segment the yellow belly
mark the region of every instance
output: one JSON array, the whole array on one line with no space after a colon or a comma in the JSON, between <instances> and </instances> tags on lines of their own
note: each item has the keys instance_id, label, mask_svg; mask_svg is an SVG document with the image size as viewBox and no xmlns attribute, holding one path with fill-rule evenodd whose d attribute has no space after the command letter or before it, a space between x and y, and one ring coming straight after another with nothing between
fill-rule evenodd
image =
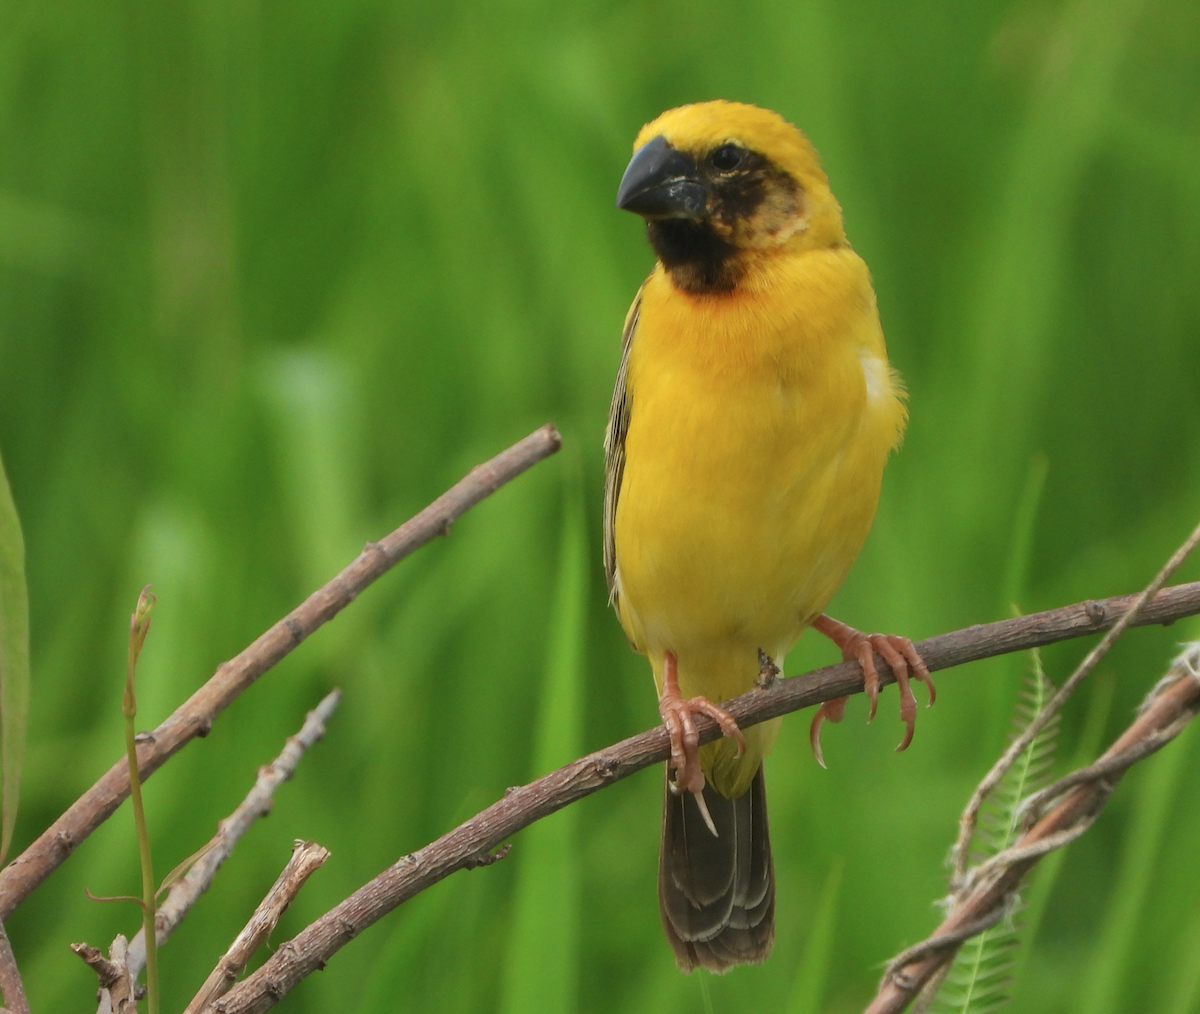
<instances>
[{"instance_id":1,"label":"yellow belly","mask_svg":"<svg viewBox=\"0 0 1200 1014\"><path fill-rule=\"evenodd\" d=\"M750 689L759 672L758 649L780 661L838 590L873 521L884 462L903 425L904 410L886 367L877 371L863 357L886 361L865 267L847 250L850 260L807 265L783 306L804 311L815 279L831 294L832 313L808 305L806 312L780 312L778 279L769 301L755 295L687 298L661 279L648 282L629 362L630 422L625 444L626 460L615 522L619 610L634 647L648 655L661 693L663 652L671 650L678 659L681 692L721 701ZM774 722L748 730L748 752L739 762L729 740L711 744L702 753L706 775L725 796L743 793L778 730ZM837 299L836 285L866 287L866 298Z\"/></svg>"}]
</instances>

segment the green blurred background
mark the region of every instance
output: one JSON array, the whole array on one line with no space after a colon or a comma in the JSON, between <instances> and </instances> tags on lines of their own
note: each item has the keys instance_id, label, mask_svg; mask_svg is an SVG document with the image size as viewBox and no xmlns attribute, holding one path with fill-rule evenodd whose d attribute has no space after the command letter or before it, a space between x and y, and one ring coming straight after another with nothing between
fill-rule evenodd
<instances>
[{"instance_id":1,"label":"green blurred background","mask_svg":"<svg viewBox=\"0 0 1200 1014\"><path fill-rule=\"evenodd\" d=\"M282 867L294 837L316 838L334 853L275 931L274 947L382 868L532 776L656 722L652 681L607 608L599 559L601 441L625 308L652 261L638 220L612 207L636 129L666 107L715 96L763 103L804 127L821 151L854 243L873 269L890 353L912 392L909 438L888 468L876 529L831 612L858 626L923 636L1008 614L1139 589L1200 516L1200 3L1168 0L951 0L428 3L352 0L132 2L6 0L0 7L0 445L26 529L33 626L33 702L19 850L120 755L125 619L148 581L160 598L141 670L139 724L149 728L283 612L475 464L549 419L563 430L565 450L497 494L382 582L246 694L146 787L160 871L200 845L329 686L346 690L332 726L162 954L166 1009L181 1009ZM891 690L869 729L861 700L825 735L826 773L808 756L805 715L790 719L767 769L779 882L778 941L770 962L717 979L680 976L660 935L654 886L662 774L648 770L519 835L506 862L449 879L373 927L282 1002L284 1011L589 1012L855 1012L872 992L882 960L932 929L958 810L1005 740L1026 658L947 671L906 755ZM1069 850L1024 963L1013 1009L1030 1012L1200 1012L1200 760L1192 733L1130 775L1093 831ZM66 946L137 929L137 911L84 898L136 890L136 847L127 806L28 900L9 925L36 1012L88 1008L96 979ZM1120 729L1195 621L1130 634L1066 711L1058 764ZM789 674L836 659L830 644L807 637L788 660ZM1045 652L1050 677L1061 681L1086 648L1077 642Z\"/></svg>"}]
</instances>

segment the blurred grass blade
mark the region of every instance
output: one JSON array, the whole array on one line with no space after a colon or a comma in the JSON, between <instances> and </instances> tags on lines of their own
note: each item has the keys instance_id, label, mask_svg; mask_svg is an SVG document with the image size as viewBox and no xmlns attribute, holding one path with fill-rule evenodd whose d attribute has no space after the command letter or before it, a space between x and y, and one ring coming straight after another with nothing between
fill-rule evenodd
<instances>
[{"instance_id":1,"label":"blurred grass blade","mask_svg":"<svg viewBox=\"0 0 1200 1014\"><path fill-rule=\"evenodd\" d=\"M0 775L0 864L6 858L14 830L19 800L21 775L25 751L29 692L28 602L25 578L24 545L20 523L3 464L0 459L0 767L3 771Z\"/></svg>"},{"instance_id":2,"label":"blurred grass blade","mask_svg":"<svg viewBox=\"0 0 1200 1014\"><path fill-rule=\"evenodd\" d=\"M844 867L844 859L838 856L830 866L819 901L811 922L811 929L800 960L788 1005L785 1009L786 1014L819 1014L833 949L838 900Z\"/></svg>"},{"instance_id":3,"label":"blurred grass blade","mask_svg":"<svg viewBox=\"0 0 1200 1014\"><path fill-rule=\"evenodd\" d=\"M500 1007L501 1014L572 1014L576 1010L579 955L579 878L578 807L568 807L526 829L517 843L518 872L510 937ZM559 570L549 630L549 643L536 734L533 776L541 775L575 758L582 750L582 694L588 554L577 455L563 457L566 473Z\"/></svg>"},{"instance_id":4,"label":"blurred grass blade","mask_svg":"<svg viewBox=\"0 0 1200 1014\"><path fill-rule=\"evenodd\" d=\"M1190 728L1181 733L1175 744L1145 764L1129 818L1125 848L1104 919L1098 945L1078 998L1077 1010L1089 1014L1109 1014L1126 1009L1121 1000L1129 966L1139 943L1139 928L1157 861L1165 843L1172 802L1176 795L1194 737L1194 730Z\"/></svg>"},{"instance_id":5,"label":"blurred grass blade","mask_svg":"<svg viewBox=\"0 0 1200 1014\"><path fill-rule=\"evenodd\" d=\"M1178 953L1179 959L1175 961L1174 987L1168 992L1169 1000L1162 1014L1193 1014L1200 1009L1200 910L1196 910L1193 915L1189 925L1180 942Z\"/></svg>"},{"instance_id":6,"label":"blurred grass blade","mask_svg":"<svg viewBox=\"0 0 1200 1014\"><path fill-rule=\"evenodd\" d=\"M348 555L357 548L355 506L361 499L358 451L364 437L357 429L354 409L356 386L349 371L336 356L322 350L289 348L264 357L259 373L260 384L278 439L280 489L287 503L304 584L315 588L340 569Z\"/></svg>"},{"instance_id":7,"label":"blurred grass blade","mask_svg":"<svg viewBox=\"0 0 1200 1014\"><path fill-rule=\"evenodd\" d=\"M1006 609L1015 603L1022 603L1026 593L1030 566L1033 556L1033 546L1036 523L1048 469L1049 460L1046 454L1038 453L1031 458L1025 482L1014 517L1012 538L1003 586L1004 590L1003 605Z\"/></svg>"},{"instance_id":8,"label":"blurred grass blade","mask_svg":"<svg viewBox=\"0 0 1200 1014\"><path fill-rule=\"evenodd\" d=\"M469 881L461 877L452 877L433 889L423 892L402 907L399 921L388 939L376 954L361 992L361 1000L356 1009L361 1013L417 1009L411 1002L421 973L420 962L424 949L431 940L436 940L439 921L452 902L458 904Z\"/></svg>"},{"instance_id":9,"label":"blurred grass blade","mask_svg":"<svg viewBox=\"0 0 1200 1014\"><path fill-rule=\"evenodd\" d=\"M1040 453L1031 457L1013 520L1009 548L1002 584L1001 612L1019 615L1025 602L1032 559L1037 521L1049 463L1048 456ZM1021 654L1013 654L1005 657L991 668L987 685L990 698L988 743L999 744L1003 741L1004 717L1012 712L1013 704L1012 688L1021 686Z\"/></svg>"}]
</instances>

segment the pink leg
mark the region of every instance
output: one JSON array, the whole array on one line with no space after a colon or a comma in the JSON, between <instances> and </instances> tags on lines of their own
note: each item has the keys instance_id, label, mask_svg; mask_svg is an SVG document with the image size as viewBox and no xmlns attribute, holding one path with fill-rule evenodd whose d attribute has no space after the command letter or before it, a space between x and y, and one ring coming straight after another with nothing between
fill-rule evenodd
<instances>
[{"instance_id":1,"label":"pink leg","mask_svg":"<svg viewBox=\"0 0 1200 1014\"><path fill-rule=\"evenodd\" d=\"M692 716L704 713L717 722L725 735L735 739L739 747L739 755L745 751L745 740L734 719L728 713L701 696L683 699L678 684L677 659L673 652L668 651L664 653L663 676L663 692L659 702L659 712L670 735L671 749L671 763L675 770L675 780L668 783L673 794L685 791L693 794L710 830L716 835L716 831L702 794L705 782L698 755L699 734Z\"/></svg>"},{"instance_id":2,"label":"pink leg","mask_svg":"<svg viewBox=\"0 0 1200 1014\"><path fill-rule=\"evenodd\" d=\"M928 707L936 701L936 690L928 669L910 639L897 635L865 634L822 613L811 626L829 638L841 649L845 661L859 661L864 673L864 690L870 699L869 722L876 712L881 681L873 659L876 651L886 660L897 682L901 699L900 715L906 726L906 733L896 751L905 750L913 738L917 705L910 686L910 673L927 686L929 694ZM836 709L825 710L836 702L830 701L823 705L814 721L811 734L815 743L814 750L820 762L819 731L821 718L839 720L844 709L844 698Z\"/></svg>"}]
</instances>

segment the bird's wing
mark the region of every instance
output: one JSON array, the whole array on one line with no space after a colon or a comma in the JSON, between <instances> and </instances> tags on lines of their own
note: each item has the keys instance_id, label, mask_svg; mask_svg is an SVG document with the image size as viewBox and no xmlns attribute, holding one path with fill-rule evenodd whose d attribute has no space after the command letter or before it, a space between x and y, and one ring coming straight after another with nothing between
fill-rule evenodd
<instances>
[{"instance_id":1,"label":"bird's wing","mask_svg":"<svg viewBox=\"0 0 1200 1014\"><path fill-rule=\"evenodd\" d=\"M629 355L639 316L643 285L639 290L628 312L623 329L621 357L616 379L604 441L606 462L603 516L603 533L604 537L603 560L610 601L615 607L617 599L615 537L615 521L625 462L625 441L630 419L631 401L626 384L626 374Z\"/></svg>"}]
</instances>

